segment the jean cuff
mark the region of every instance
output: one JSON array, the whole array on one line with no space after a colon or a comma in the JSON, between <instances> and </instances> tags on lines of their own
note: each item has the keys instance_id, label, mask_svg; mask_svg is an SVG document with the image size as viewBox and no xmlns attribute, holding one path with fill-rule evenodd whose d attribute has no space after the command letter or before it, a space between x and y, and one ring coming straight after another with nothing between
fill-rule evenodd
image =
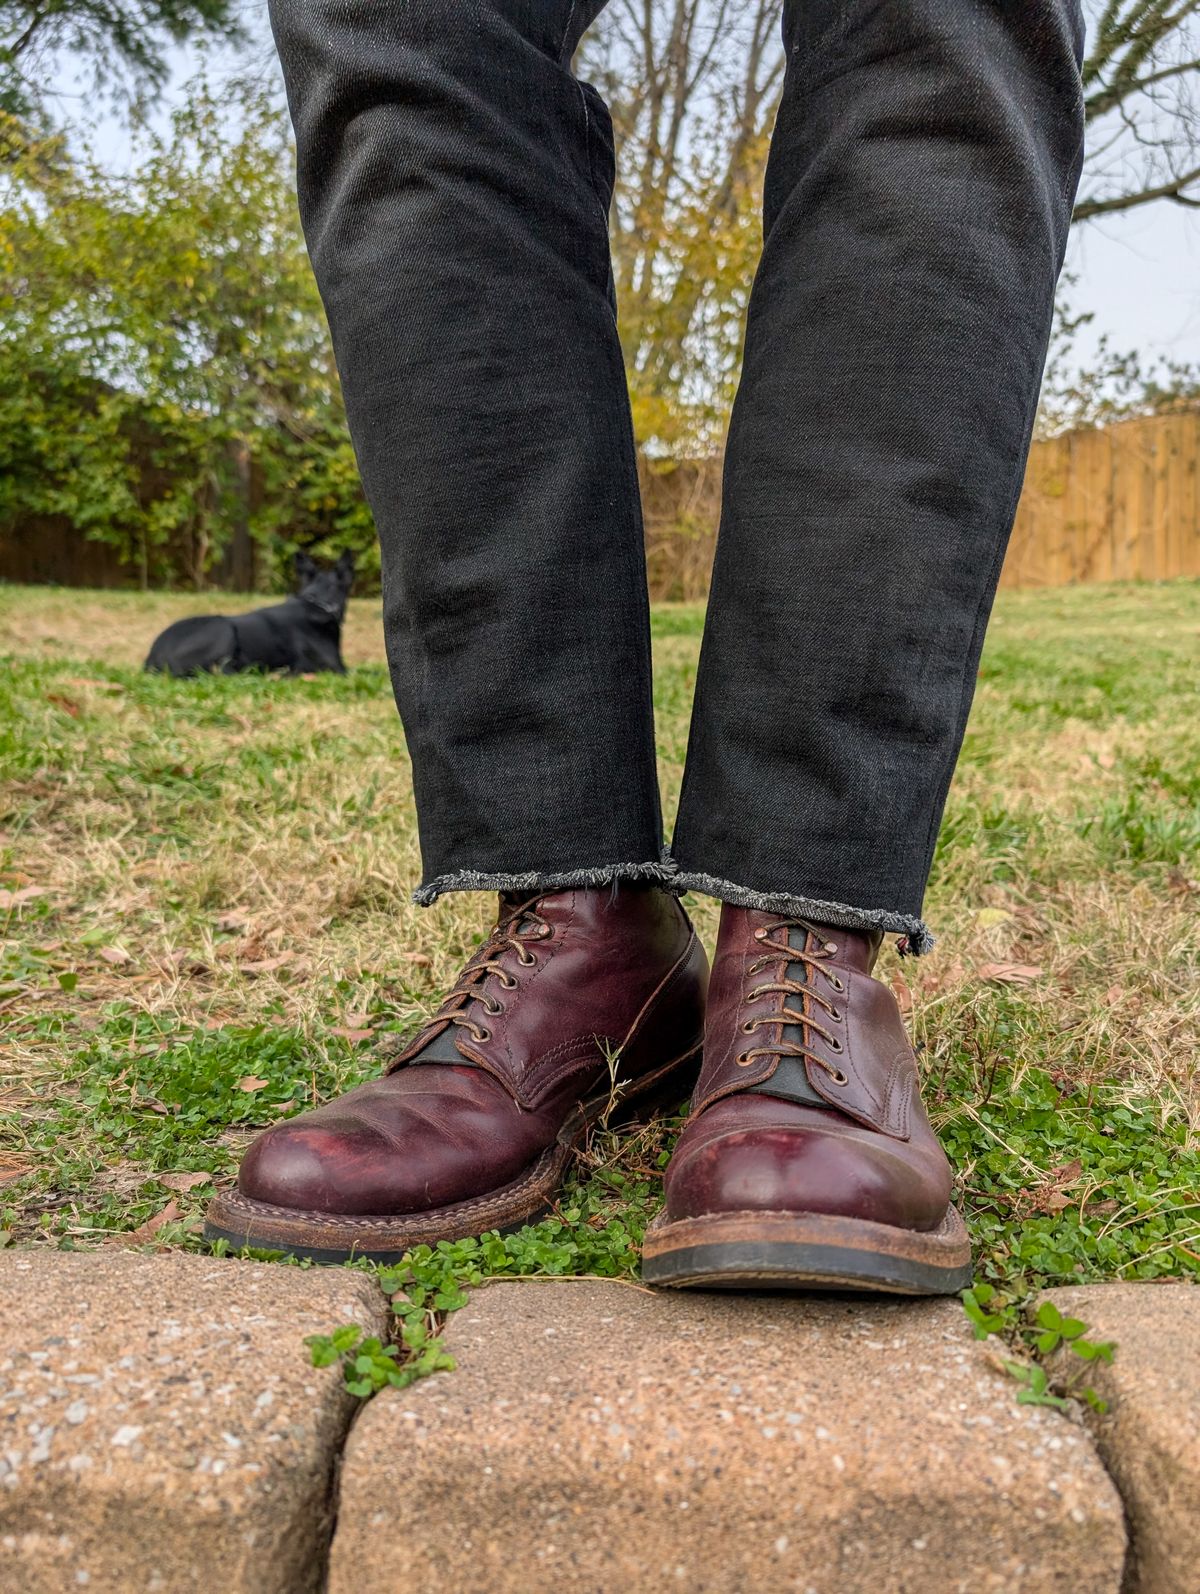
<instances>
[{"instance_id":1,"label":"jean cuff","mask_svg":"<svg viewBox=\"0 0 1200 1594\"><path fill-rule=\"evenodd\" d=\"M905 950L915 956L927 952L934 946L934 938L924 920L888 909L878 908L859 908L843 903L781 893L760 892L703 873L677 872L671 882L670 889L677 892L694 891L711 896L735 906L810 919L819 924L851 929L878 930L905 936Z\"/></svg>"},{"instance_id":2,"label":"jean cuff","mask_svg":"<svg viewBox=\"0 0 1200 1594\"><path fill-rule=\"evenodd\" d=\"M420 906L429 906L442 895L450 891L527 892L566 890L573 888L594 889L622 882L651 882L673 889L677 871L674 863L665 852L657 861L603 864L558 872L529 871L512 873L466 870L441 875L423 883L413 892L413 901Z\"/></svg>"}]
</instances>

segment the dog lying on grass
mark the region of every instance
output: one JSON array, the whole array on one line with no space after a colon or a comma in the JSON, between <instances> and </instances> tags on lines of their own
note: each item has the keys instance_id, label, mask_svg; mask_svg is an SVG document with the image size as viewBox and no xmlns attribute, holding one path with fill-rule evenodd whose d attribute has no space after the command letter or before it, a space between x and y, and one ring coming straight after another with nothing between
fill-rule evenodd
<instances>
[{"instance_id":1,"label":"dog lying on grass","mask_svg":"<svg viewBox=\"0 0 1200 1594\"><path fill-rule=\"evenodd\" d=\"M344 552L332 569L321 570L306 552L296 555L295 566L298 592L284 602L240 615L189 616L170 625L155 639L143 668L167 673L180 678L208 672L281 671L294 675L322 672L346 673L340 650L342 622L354 576L354 555Z\"/></svg>"}]
</instances>

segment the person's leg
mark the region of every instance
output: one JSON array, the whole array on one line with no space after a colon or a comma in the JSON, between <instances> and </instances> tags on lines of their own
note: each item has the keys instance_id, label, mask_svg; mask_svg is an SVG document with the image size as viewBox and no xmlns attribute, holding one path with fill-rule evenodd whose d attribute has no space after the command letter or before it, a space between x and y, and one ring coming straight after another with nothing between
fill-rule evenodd
<instances>
[{"instance_id":1,"label":"person's leg","mask_svg":"<svg viewBox=\"0 0 1200 1594\"><path fill-rule=\"evenodd\" d=\"M677 900L648 883L665 878L652 722L647 594L637 482L626 387L610 295L607 213L613 178L611 125L600 99L571 75L570 55L600 0L272 0L272 14L296 130L300 199L307 241L329 317L357 455L382 542L387 650L411 753L425 872L418 901L458 887L501 891L498 924L433 1017L383 1078L265 1132L246 1155L236 1191L220 1195L209 1210L208 1235L325 1259L400 1256L409 1246L523 1222L544 1208L596 1115L664 1094L676 1105L696 1078L707 960Z\"/></svg>"},{"instance_id":2,"label":"person's leg","mask_svg":"<svg viewBox=\"0 0 1200 1594\"><path fill-rule=\"evenodd\" d=\"M627 388L611 299L607 215L613 180L612 127L600 97L571 74L571 54L603 0L347 0L272 0L271 13L295 128L300 205L307 243L330 323L357 458L382 545L385 634L396 696L410 749L424 867L418 901L456 888L531 889L665 874L654 750L645 558Z\"/></svg>"},{"instance_id":3,"label":"person's leg","mask_svg":"<svg viewBox=\"0 0 1200 1594\"><path fill-rule=\"evenodd\" d=\"M870 0L795 0L784 8L788 71L766 177L764 250L749 309L743 376L728 440L723 512L674 852L684 883L746 906L791 908L837 922L904 932L917 952L927 943L921 902L943 805L970 705L982 639L1022 480L1081 151L1078 5L1069 0L874 3Z\"/></svg>"},{"instance_id":4,"label":"person's leg","mask_svg":"<svg viewBox=\"0 0 1200 1594\"><path fill-rule=\"evenodd\" d=\"M920 1106L914 1062L892 994L870 975L883 930L903 931L913 952L929 944L921 899L970 701L985 627L1021 485L1082 149L1081 20L1077 1L797 0L784 8L788 71L766 179L764 251L749 310L744 370L729 437L723 513L675 849L682 883L724 899L700 1087L667 1176L667 1214L647 1243L647 1277L671 1284L767 1276L934 1290L961 1288L969 1266L965 1234L949 1206L951 1173Z\"/></svg>"}]
</instances>

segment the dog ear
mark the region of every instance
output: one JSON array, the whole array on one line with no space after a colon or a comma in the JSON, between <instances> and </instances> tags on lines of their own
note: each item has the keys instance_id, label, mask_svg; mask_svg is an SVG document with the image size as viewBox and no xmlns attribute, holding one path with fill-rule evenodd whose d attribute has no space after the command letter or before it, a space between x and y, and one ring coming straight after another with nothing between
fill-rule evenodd
<instances>
[{"instance_id":1,"label":"dog ear","mask_svg":"<svg viewBox=\"0 0 1200 1594\"><path fill-rule=\"evenodd\" d=\"M348 588L353 582L355 570L355 555L349 550L344 550L337 561L335 568L344 585Z\"/></svg>"},{"instance_id":2,"label":"dog ear","mask_svg":"<svg viewBox=\"0 0 1200 1594\"><path fill-rule=\"evenodd\" d=\"M297 583L302 586L313 579L317 572L317 566L309 554L302 550L296 553L294 559L294 572Z\"/></svg>"}]
</instances>

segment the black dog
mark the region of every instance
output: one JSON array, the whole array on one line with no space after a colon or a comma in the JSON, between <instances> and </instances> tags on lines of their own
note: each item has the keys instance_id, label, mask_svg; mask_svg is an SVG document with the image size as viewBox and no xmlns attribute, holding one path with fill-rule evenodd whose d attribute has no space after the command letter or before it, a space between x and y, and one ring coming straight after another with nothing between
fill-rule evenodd
<instances>
[{"instance_id":1,"label":"black dog","mask_svg":"<svg viewBox=\"0 0 1200 1594\"><path fill-rule=\"evenodd\" d=\"M171 624L154 640L144 668L182 677L208 672L233 673L252 670L285 671L294 675L325 671L346 673L340 650L341 628L354 575L354 556L345 551L331 570L321 570L306 553L297 554L295 564L299 593L279 604L236 616L190 616Z\"/></svg>"}]
</instances>

